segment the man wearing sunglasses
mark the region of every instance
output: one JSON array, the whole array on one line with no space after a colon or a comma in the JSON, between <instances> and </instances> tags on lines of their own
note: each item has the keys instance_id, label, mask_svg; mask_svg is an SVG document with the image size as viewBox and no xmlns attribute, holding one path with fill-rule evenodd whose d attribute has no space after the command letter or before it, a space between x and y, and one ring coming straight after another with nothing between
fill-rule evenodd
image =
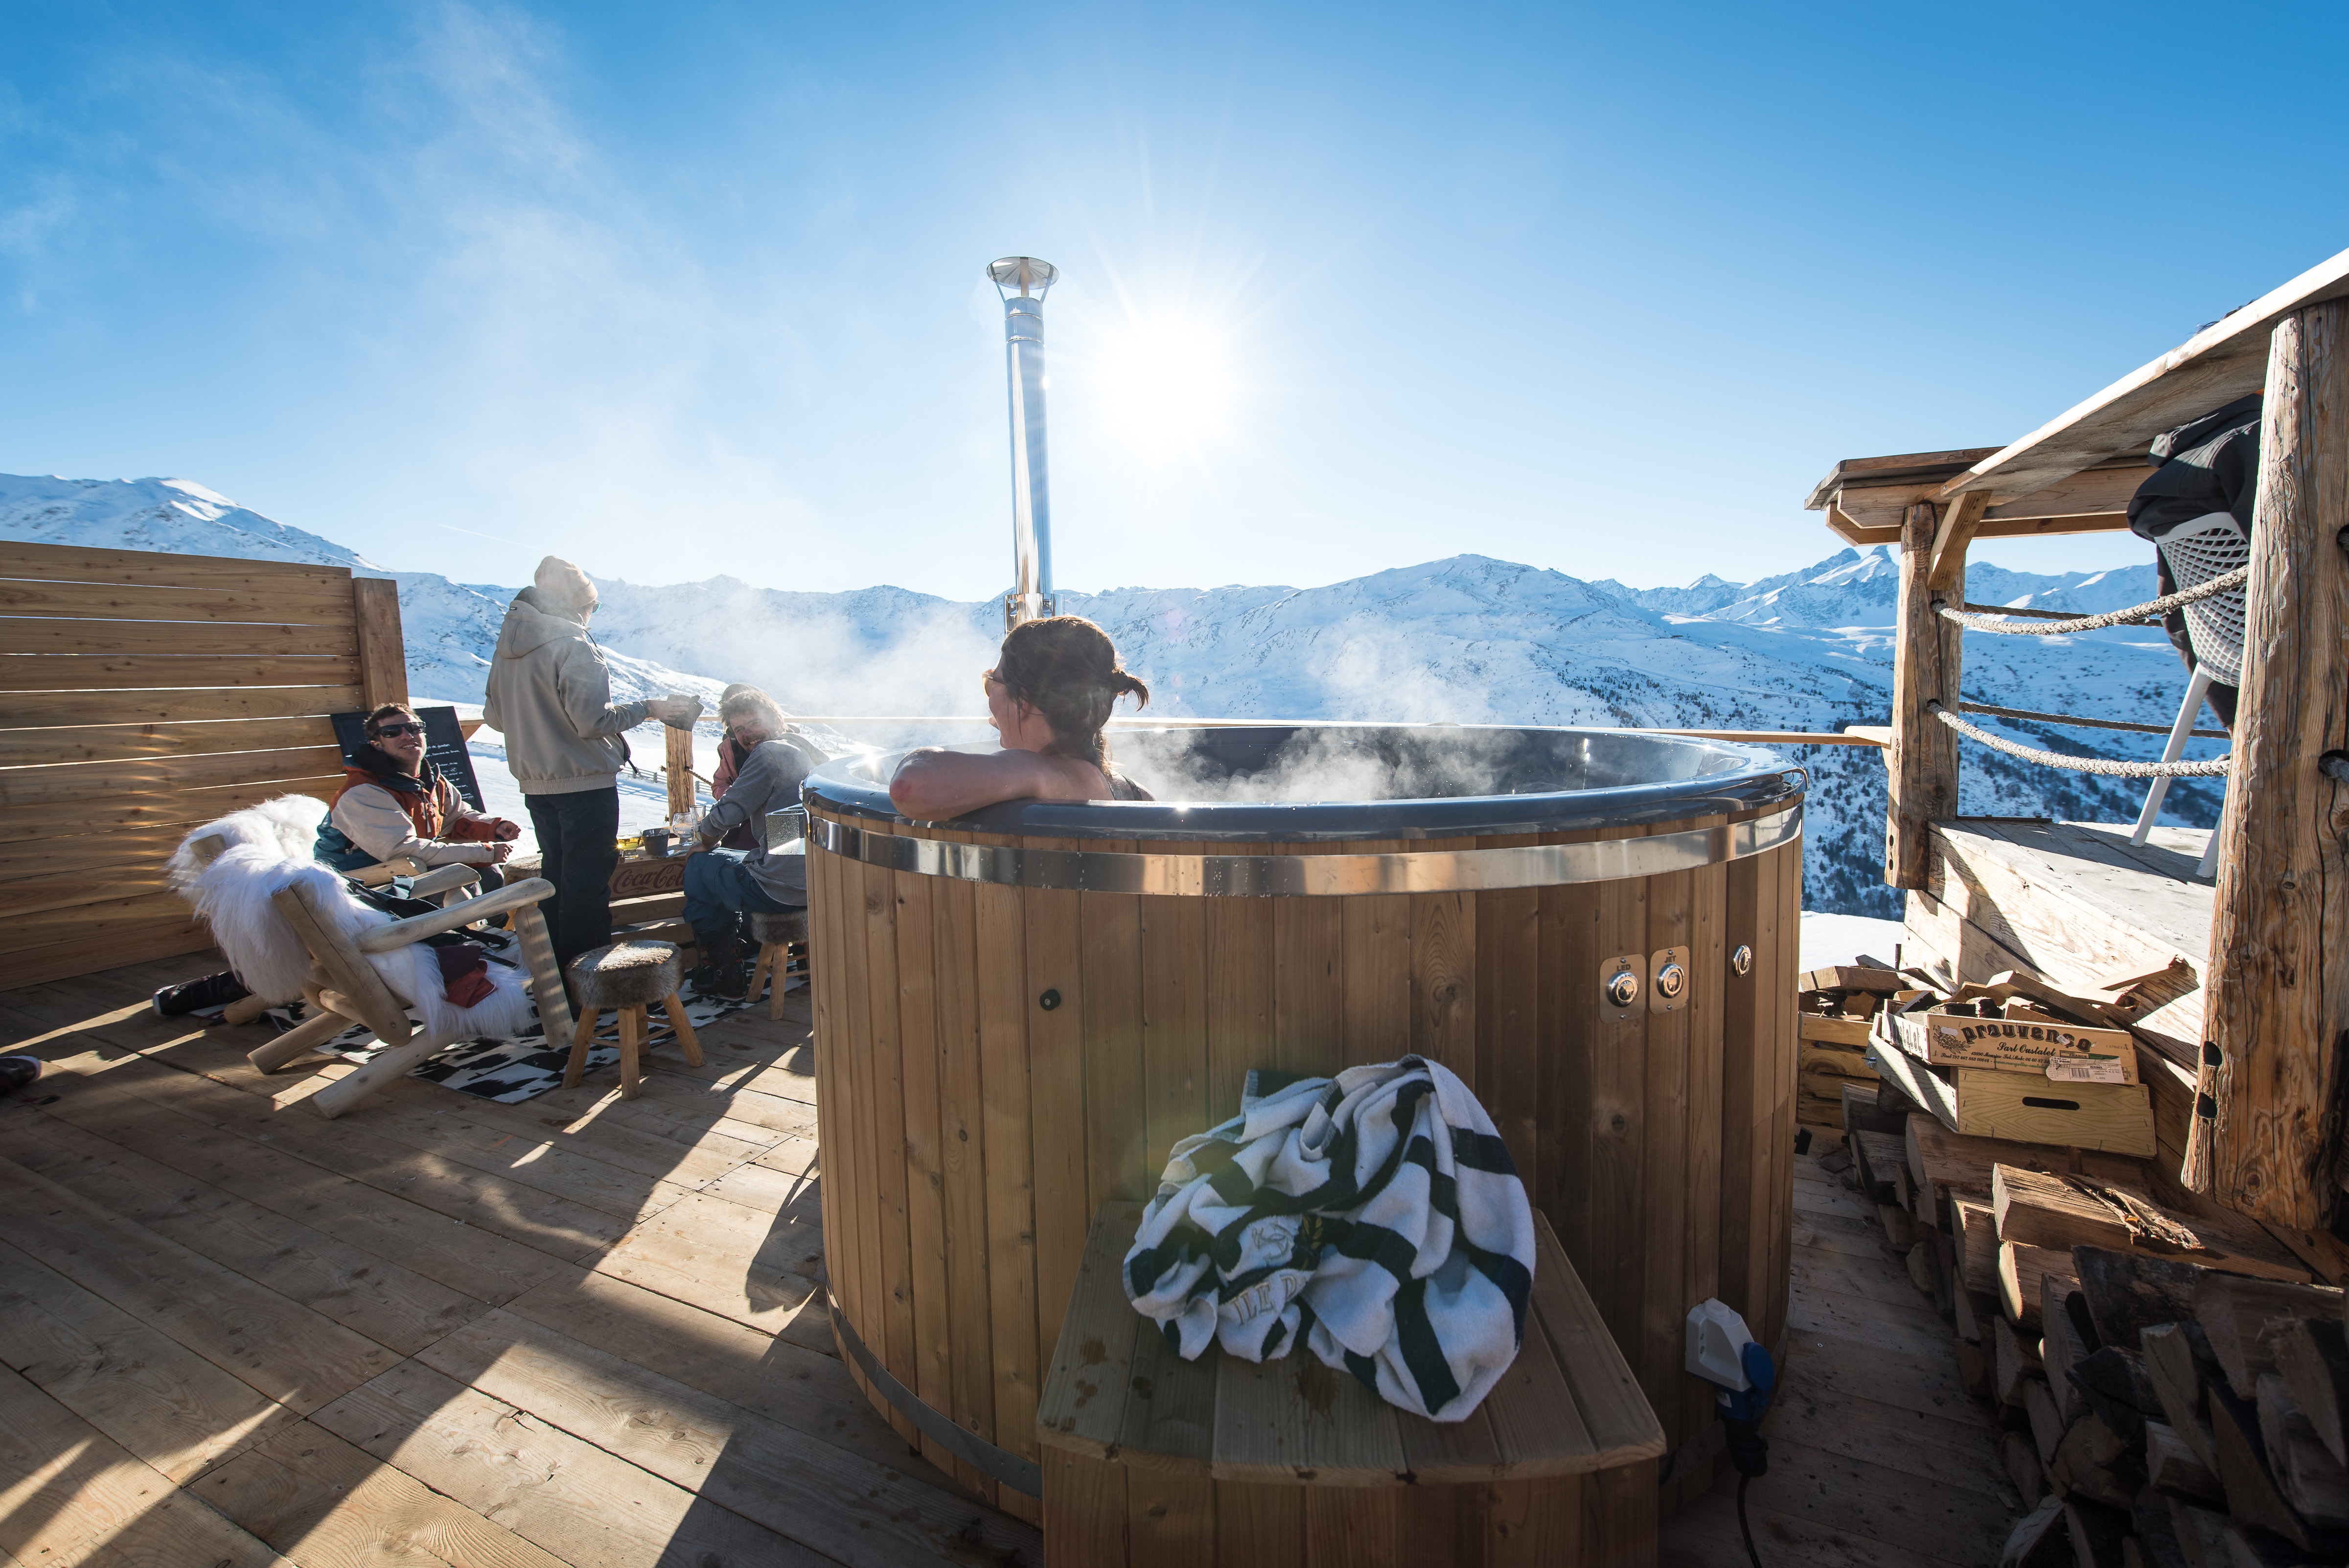
<instances>
[{"instance_id":1,"label":"man wearing sunglasses","mask_svg":"<svg viewBox=\"0 0 2349 1568\"><path fill-rule=\"evenodd\" d=\"M350 871L407 856L430 867L466 862L481 867L484 888L497 887L502 878L491 866L504 861L520 829L512 820L486 816L471 810L447 779L427 759L423 725L413 711L398 704L385 704L369 713L364 729L368 741L345 766L345 782L317 835L316 857L338 870Z\"/></svg>"}]
</instances>

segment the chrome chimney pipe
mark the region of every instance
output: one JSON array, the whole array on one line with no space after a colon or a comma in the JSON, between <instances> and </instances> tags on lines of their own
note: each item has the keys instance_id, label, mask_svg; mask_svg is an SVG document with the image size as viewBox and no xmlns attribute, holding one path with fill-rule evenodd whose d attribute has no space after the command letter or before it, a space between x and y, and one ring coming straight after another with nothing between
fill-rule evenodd
<instances>
[{"instance_id":1,"label":"chrome chimney pipe","mask_svg":"<svg viewBox=\"0 0 2349 1568\"><path fill-rule=\"evenodd\" d=\"M1015 582L1004 604L1007 629L1028 620L1054 614L1046 440L1045 389L1041 305L1046 291L1057 278L1057 268L1037 258L1016 256L998 259L988 269L1004 302L1010 433Z\"/></svg>"}]
</instances>

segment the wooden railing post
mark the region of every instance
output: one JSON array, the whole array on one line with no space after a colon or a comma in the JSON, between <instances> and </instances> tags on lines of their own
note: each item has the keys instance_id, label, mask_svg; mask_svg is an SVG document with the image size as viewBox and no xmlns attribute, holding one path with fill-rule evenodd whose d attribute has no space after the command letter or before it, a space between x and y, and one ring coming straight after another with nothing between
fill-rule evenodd
<instances>
[{"instance_id":1,"label":"wooden railing post","mask_svg":"<svg viewBox=\"0 0 2349 1568\"><path fill-rule=\"evenodd\" d=\"M2343 639L2349 630L2349 569L2339 543L2349 512L2349 302L2313 305L2277 322L2270 344L2239 710L2221 826L2199 1090L2182 1178L2187 1185L2267 1222L2308 1231L2326 1226L2338 1196L2344 1033L2349 1022L2349 790L2321 774L2321 755L2349 742L2349 680Z\"/></svg>"},{"instance_id":2,"label":"wooden railing post","mask_svg":"<svg viewBox=\"0 0 2349 1568\"><path fill-rule=\"evenodd\" d=\"M369 710L387 702L406 703L409 701L397 581L392 579L354 576L351 581L364 707Z\"/></svg>"},{"instance_id":3,"label":"wooden railing post","mask_svg":"<svg viewBox=\"0 0 2349 1568\"><path fill-rule=\"evenodd\" d=\"M1953 561L1957 592L1936 583L1937 547L1946 520L1940 507L1923 502L1909 506L1904 519L1893 688L1886 880L1893 886L1913 889L1926 888L1930 867L1930 826L1956 814L1959 771L1957 737L1926 710L1931 701L1955 706L1961 664L1961 628L1936 616L1931 602L1937 596L1962 599L1964 541L1958 540ZM1950 504L1979 514L1980 504L1969 494Z\"/></svg>"},{"instance_id":4,"label":"wooden railing post","mask_svg":"<svg viewBox=\"0 0 2349 1568\"><path fill-rule=\"evenodd\" d=\"M665 762L669 814L672 818L683 813L698 815L695 781L690 771L694 763L693 734L691 731L665 725L666 755Z\"/></svg>"}]
</instances>

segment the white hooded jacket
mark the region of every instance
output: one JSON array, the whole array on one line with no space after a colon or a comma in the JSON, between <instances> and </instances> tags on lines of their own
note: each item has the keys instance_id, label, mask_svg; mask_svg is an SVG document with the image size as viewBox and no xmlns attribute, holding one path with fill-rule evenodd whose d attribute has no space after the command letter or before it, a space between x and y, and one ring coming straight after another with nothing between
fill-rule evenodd
<instances>
[{"instance_id":1,"label":"white hooded jacket","mask_svg":"<svg viewBox=\"0 0 2349 1568\"><path fill-rule=\"evenodd\" d=\"M524 795L575 793L609 786L629 755L622 732L646 722L647 702L611 703L607 666L574 604L559 602L543 586L523 589L510 606L502 624L487 684L483 720L505 737L508 767Z\"/></svg>"}]
</instances>

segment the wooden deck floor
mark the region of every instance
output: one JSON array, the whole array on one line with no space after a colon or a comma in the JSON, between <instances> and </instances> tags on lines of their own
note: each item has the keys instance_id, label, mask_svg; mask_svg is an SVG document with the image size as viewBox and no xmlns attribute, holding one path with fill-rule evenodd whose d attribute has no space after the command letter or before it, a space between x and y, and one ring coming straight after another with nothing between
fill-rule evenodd
<instances>
[{"instance_id":1,"label":"wooden deck floor","mask_svg":"<svg viewBox=\"0 0 2349 1568\"><path fill-rule=\"evenodd\" d=\"M1950 1329L1886 1245L1882 1229L1860 1197L1818 1168L1816 1158L1839 1146L1840 1131L1815 1128L1810 1156L1795 1159L1795 1225L1788 1355L1764 1433L1769 1440L1769 1473L1748 1487L1747 1515L1764 1568L1977 1568L1995 1563L2021 1502L1998 1467L1996 1430L1985 1407L1963 1393ZM1662 1568L1730 1568L1746 1562L1734 1509L1734 1474L1662 1527Z\"/></svg>"},{"instance_id":2,"label":"wooden deck floor","mask_svg":"<svg viewBox=\"0 0 2349 1568\"><path fill-rule=\"evenodd\" d=\"M341 1069L310 1067L264 1080L242 1060L256 1035L158 1023L144 1006L152 987L204 971L202 956L0 993L0 1038L52 1064L37 1087L0 1108L0 1568L38 1564L574 1564L1040 1563L1037 1532L957 1493L873 1414L844 1373L812 1295L821 1253L806 1011L743 1012L706 1032L707 1067L664 1061L637 1102L621 1102L605 1074L518 1106L497 1106L412 1080L331 1125L297 1103ZM1748 1495L1764 1563L1907 1568L1993 1562L2011 1511L1985 1416L1960 1392L1947 1332L1882 1248L1858 1198L1798 1158L1793 1357L1771 1427L1772 1470ZM1665 1528L1663 1561L1677 1567L1744 1562L1728 1482Z\"/></svg>"}]
</instances>

